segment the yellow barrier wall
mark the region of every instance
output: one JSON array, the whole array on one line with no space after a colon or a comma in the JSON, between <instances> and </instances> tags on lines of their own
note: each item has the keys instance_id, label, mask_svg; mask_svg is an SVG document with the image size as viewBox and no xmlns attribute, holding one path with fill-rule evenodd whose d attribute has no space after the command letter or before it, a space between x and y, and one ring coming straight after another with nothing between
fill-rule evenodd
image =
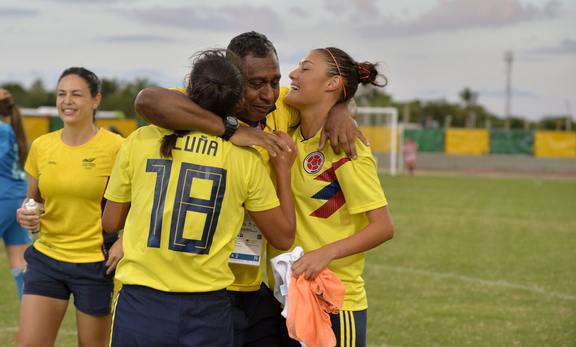
<instances>
[{"instance_id":1,"label":"yellow barrier wall","mask_svg":"<svg viewBox=\"0 0 576 347\"><path fill-rule=\"evenodd\" d=\"M360 126L359 128L360 130L369 142L372 152L390 152L391 142L391 128L387 127L365 126ZM400 142L399 129L396 136L396 150L399 151Z\"/></svg>"},{"instance_id":2,"label":"yellow barrier wall","mask_svg":"<svg viewBox=\"0 0 576 347\"><path fill-rule=\"evenodd\" d=\"M29 143L40 136L50 132L50 117L23 117L23 121ZM103 127L107 125L113 125L120 131L123 137L126 137L139 127L136 119L96 119L95 123L97 127Z\"/></svg>"},{"instance_id":3,"label":"yellow barrier wall","mask_svg":"<svg viewBox=\"0 0 576 347\"><path fill-rule=\"evenodd\" d=\"M446 130L445 137L445 154L466 155L481 155L489 153L489 145L490 135L488 130L484 129L465 129L451 128Z\"/></svg>"},{"instance_id":4,"label":"yellow barrier wall","mask_svg":"<svg viewBox=\"0 0 576 347\"><path fill-rule=\"evenodd\" d=\"M31 143L35 139L42 135L48 133L50 128L50 117L23 117L23 123L27 134L28 142Z\"/></svg>"},{"instance_id":5,"label":"yellow barrier wall","mask_svg":"<svg viewBox=\"0 0 576 347\"><path fill-rule=\"evenodd\" d=\"M534 135L534 155L540 157L555 157L576 158L576 132L543 131L536 131Z\"/></svg>"},{"instance_id":6,"label":"yellow barrier wall","mask_svg":"<svg viewBox=\"0 0 576 347\"><path fill-rule=\"evenodd\" d=\"M123 137L127 137L129 135L138 128L138 123L136 119L96 119L95 123L97 127L104 127L108 125L112 125L112 126L116 127Z\"/></svg>"}]
</instances>

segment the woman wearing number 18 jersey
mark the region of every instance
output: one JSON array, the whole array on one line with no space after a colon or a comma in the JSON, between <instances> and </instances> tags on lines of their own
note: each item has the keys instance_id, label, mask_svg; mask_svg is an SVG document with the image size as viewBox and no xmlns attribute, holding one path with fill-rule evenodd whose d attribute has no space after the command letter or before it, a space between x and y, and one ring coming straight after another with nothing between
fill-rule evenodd
<instances>
[{"instance_id":1,"label":"woman wearing number 18 jersey","mask_svg":"<svg viewBox=\"0 0 576 347\"><path fill-rule=\"evenodd\" d=\"M139 129L129 136L120 151L105 196L108 200L103 219L104 228L108 233L124 228L124 257L117 266L117 277L123 285L118 297L113 318L112 346L232 346L233 336L230 307L225 289L235 279L228 266L228 260L243 219L245 206L268 240L286 250L293 243L295 220L291 193L289 168L294 158L274 159L279 185L278 198L270 194L274 188L260 157L254 149L237 147L223 138L195 131L173 131L150 125ZM198 55L192 70L187 95L201 106L223 117L233 114L242 94L242 75L237 65L219 51L208 51ZM232 136L229 131L223 136Z\"/></svg>"}]
</instances>

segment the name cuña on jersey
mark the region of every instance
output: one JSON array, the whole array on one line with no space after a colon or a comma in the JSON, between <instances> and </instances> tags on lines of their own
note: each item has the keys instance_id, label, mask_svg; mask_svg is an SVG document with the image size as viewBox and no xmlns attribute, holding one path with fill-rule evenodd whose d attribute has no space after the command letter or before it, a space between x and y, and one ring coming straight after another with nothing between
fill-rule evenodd
<instances>
[{"instance_id":1,"label":"name cu\u00f1a on jersey","mask_svg":"<svg viewBox=\"0 0 576 347\"><path fill-rule=\"evenodd\" d=\"M214 140L208 140L206 135L202 135L198 136L185 136L185 143L183 147L178 147L178 144L175 144L173 150L178 150L191 152L215 156L217 155L218 145L218 141Z\"/></svg>"}]
</instances>

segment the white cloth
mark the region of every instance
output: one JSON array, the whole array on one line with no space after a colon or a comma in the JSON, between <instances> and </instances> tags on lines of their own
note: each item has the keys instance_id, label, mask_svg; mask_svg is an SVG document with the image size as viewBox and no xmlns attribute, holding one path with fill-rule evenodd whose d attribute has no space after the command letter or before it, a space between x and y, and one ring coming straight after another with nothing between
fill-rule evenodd
<instances>
[{"instance_id":1,"label":"white cloth","mask_svg":"<svg viewBox=\"0 0 576 347\"><path fill-rule=\"evenodd\" d=\"M286 318L288 311L288 302L287 298L290 281L292 274L292 264L305 254L301 246L296 246L292 252L280 254L270 260L275 281L274 291L274 295L277 300L285 306L281 314Z\"/></svg>"}]
</instances>

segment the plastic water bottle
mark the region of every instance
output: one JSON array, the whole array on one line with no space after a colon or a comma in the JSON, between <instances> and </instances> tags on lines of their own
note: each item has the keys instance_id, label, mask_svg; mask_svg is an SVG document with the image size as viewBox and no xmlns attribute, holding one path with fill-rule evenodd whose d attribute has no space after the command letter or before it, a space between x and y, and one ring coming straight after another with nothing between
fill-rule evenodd
<instances>
[{"instance_id":1,"label":"plastic water bottle","mask_svg":"<svg viewBox=\"0 0 576 347\"><path fill-rule=\"evenodd\" d=\"M25 209L28 210L34 210L36 213L36 215L39 215L39 206L35 200L33 199L29 199L29 200L25 205ZM40 226L38 226L38 227L32 230L28 230L28 234L31 239L33 242L37 240L40 236Z\"/></svg>"}]
</instances>

